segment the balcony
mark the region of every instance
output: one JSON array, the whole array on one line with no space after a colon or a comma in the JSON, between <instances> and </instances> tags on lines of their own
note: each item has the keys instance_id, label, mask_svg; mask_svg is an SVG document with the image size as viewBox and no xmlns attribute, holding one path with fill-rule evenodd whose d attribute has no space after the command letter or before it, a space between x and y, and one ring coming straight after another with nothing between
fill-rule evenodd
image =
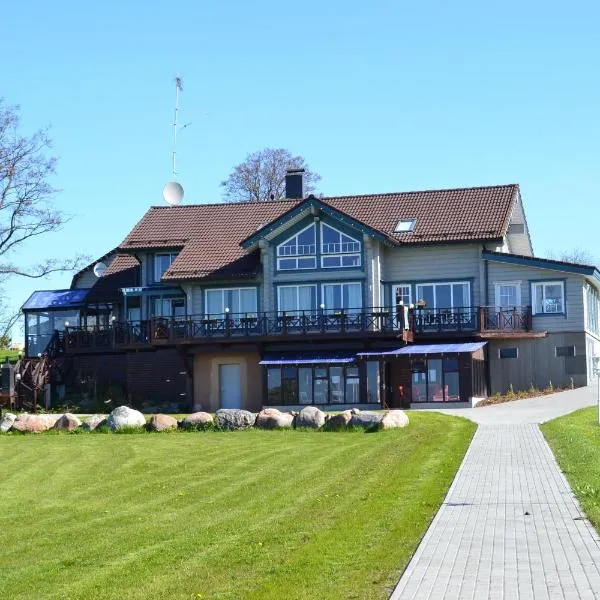
<instances>
[{"instance_id":1,"label":"balcony","mask_svg":"<svg viewBox=\"0 0 600 600\"><path fill-rule=\"evenodd\" d=\"M129 349L167 346L177 344L198 344L223 341L274 341L286 338L297 339L303 338L336 339L375 337L399 338L405 342L412 342L412 335L404 326L404 311L393 311L386 307L374 308L310 311L273 312L189 316L184 318L154 318L150 320L125 323L117 323L101 328L68 328L64 335L64 349L70 353L102 351L109 349Z\"/></svg>"}]
</instances>

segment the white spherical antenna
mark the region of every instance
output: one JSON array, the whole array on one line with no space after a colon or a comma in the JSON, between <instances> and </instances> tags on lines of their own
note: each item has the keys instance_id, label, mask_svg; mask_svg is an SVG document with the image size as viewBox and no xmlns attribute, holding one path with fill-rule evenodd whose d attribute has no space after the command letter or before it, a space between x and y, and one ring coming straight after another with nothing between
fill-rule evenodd
<instances>
[{"instance_id":1,"label":"white spherical antenna","mask_svg":"<svg viewBox=\"0 0 600 600\"><path fill-rule=\"evenodd\" d=\"M93 269L93 273L97 278L101 278L104 274L106 272L107 268L106 264L102 262L97 262L99 263L96 263Z\"/></svg>"},{"instance_id":2,"label":"white spherical antenna","mask_svg":"<svg viewBox=\"0 0 600 600\"><path fill-rule=\"evenodd\" d=\"M165 185L163 192L163 196L165 201L169 204L173 206L178 205L182 202L184 195L184 190L182 186L178 183L173 180Z\"/></svg>"}]
</instances>

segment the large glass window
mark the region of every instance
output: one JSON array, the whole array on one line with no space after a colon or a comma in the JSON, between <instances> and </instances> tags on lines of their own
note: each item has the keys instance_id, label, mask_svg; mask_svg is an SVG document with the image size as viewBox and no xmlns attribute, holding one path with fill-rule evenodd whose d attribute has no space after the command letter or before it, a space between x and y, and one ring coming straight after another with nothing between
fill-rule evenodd
<instances>
[{"instance_id":1,"label":"large glass window","mask_svg":"<svg viewBox=\"0 0 600 600\"><path fill-rule=\"evenodd\" d=\"M156 254L154 258L154 282L160 282L163 275L177 257L178 253L162 253L160 254Z\"/></svg>"},{"instance_id":2,"label":"large glass window","mask_svg":"<svg viewBox=\"0 0 600 600\"><path fill-rule=\"evenodd\" d=\"M532 301L534 314L559 314L565 312L564 291L564 283L561 281L549 281L545 282L537 282L532 284Z\"/></svg>"},{"instance_id":3,"label":"large glass window","mask_svg":"<svg viewBox=\"0 0 600 600\"><path fill-rule=\"evenodd\" d=\"M446 282L442 283L435 283L417 284L416 289L417 300L425 300L427 308L439 309L450 308L464 308L470 306L470 282Z\"/></svg>"},{"instance_id":4,"label":"large glass window","mask_svg":"<svg viewBox=\"0 0 600 600\"><path fill-rule=\"evenodd\" d=\"M359 267L361 263L361 242L322 222L321 227L321 264L322 268L330 268Z\"/></svg>"},{"instance_id":5,"label":"large glass window","mask_svg":"<svg viewBox=\"0 0 600 600\"><path fill-rule=\"evenodd\" d=\"M357 282L351 283L331 283L323 284L323 301L327 312L331 313L340 310L344 310L350 312L355 309L359 311L362 307L362 289L361 284Z\"/></svg>"},{"instance_id":6,"label":"large glass window","mask_svg":"<svg viewBox=\"0 0 600 600\"><path fill-rule=\"evenodd\" d=\"M295 285L291 286L278 286L278 308L280 312L285 312L289 314L298 314L304 311L312 312L316 310L317 306L317 289L316 285Z\"/></svg>"},{"instance_id":7,"label":"large glass window","mask_svg":"<svg viewBox=\"0 0 600 600\"><path fill-rule=\"evenodd\" d=\"M155 317L174 318L178 319L185 318L186 314L185 303L185 299L181 297L175 298L166 298L154 297L150 299L151 303L151 316Z\"/></svg>"},{"instance_id":8,"label":"large glass window","mask_svg":"<svg viewBox=\"0 0 600 600\"><path fill-rule=\"evenodd\" d=\"M33 357L45 351L53 335L55 330L63 331L68 327L79 327L80 323L80 315L79 311L70 310L72 311L50 311L28 312L26 316L27 333L26 346L27 356Z\"/></svg>"},{"instance_id":9,"label":"large glass window","mask_svg":"<svg viewBox=\"0 0 600 600\"><path fill-rule=\"evenodd\" d=\"M315 224L311 224L289 239L277 246L277 270L316 269L316 228Z\"/></svg>"},{"instance_id":10,"label":"large glass window","mask_svg":"<svg viewBox=\"0 0 600 600\"><path fill-rule=\"evenodd\" d=\"M205 291L205 314L211 316L216 316L222 319L227 311L231 315L247 314L251 315L257 313L257 290L253 287L235 288L209 289Z\"/></svg>"},{"instance_id":11,"label":"large glass window","mask_svg":"<svg viewBox=\"0 0 600 600\"><path fill-rule=\"evenodd\" d=\"M460 400L459 375L459 366L457 358L432 358L428 359L414 359L411 364L412 378L412 402L416 403L423 402L451 402Z\"/></svg>"},{"instance_id":12,"label":"large glass window","mask_svg":"<svg viewBox=\"0 0 600 600\"><path fill-rule=\"evenodd\" d=\"M360 372L358 366L344 366L340 365L324 366L310 366L299 368L289 365L283 365L279 367L268 367L267 375L268 402L272 405L296 405L355 404L360 403ZM373 403L378 402L378 390L368 401ZM372 363L376 368L378 363Z\"/></svg>"}]
</instances>

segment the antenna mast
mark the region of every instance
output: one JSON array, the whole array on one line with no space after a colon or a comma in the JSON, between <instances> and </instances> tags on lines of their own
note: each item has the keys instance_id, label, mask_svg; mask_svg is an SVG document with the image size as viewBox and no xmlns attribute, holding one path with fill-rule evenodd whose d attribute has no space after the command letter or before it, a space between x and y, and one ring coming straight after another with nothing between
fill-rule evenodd
<instances>
[{"instance_id":1,"label":"antenna mast","mask_svg":"<svg viewBox=\"0 0 600 600\"><path fill-rule=\"evenodd\" d=\"M179 95L182 90L183 92L182 78L178 76L175 79L176 93L174 113L173 130L173 140L172 163L172 174L174 179L177 175L176 168L176 148L177 138L178 122L179 100Z\"/></svg>"}]
</instances>

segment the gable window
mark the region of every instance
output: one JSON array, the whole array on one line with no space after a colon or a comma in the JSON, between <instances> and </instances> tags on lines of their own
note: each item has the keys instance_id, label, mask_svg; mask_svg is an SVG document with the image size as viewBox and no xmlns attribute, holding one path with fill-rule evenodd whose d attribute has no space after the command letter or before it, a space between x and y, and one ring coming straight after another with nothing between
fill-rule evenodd
<instances>
[{"instance_id":1,"label":"gable window","mask_svg":"<svg viewBox=\"0 0 600 600\"><path fill-rule=\"evenodd\" d=\"M257 290L253 287L235 288L209 289L205 291L205 314L209 316L216 316L222 318L226 312L232 315L245 315L257 313Z\"/></svg>"},{"instance_id":2,"label":"gable window","mask_svg":"<svg viewBox=\"0 0 600 600\"><path fill-rule=\"evenodd\" d=\"M561 281L549 281L545 282L537 282L532 284L532 302L534 314L561 314L565 312L564 289L564 283Z\"/></svg>"},{"instance_id":3,"label":"gable window","mask_svg":"<svg viewBox=\"0 0 600 600\"><path fill-rule=\"evenodd\" d=\"M324 223L321 223L321 268L328 268L360 267L361 263L361 243L355 239Z\"/></svg>"},{"instance_id":4,"label":"gable window","mask_svg":"<svg viewBox=\"0 0 600 600\"><path fill-rule=\"evenodd\" d=\"M177 253L162 253L160 254L156 254L154 258L154 282L160 282L163 275L166 271L176 259L178 255Z\"/></svg>"},{"instance_id":5,"label":"gable window","mask_svg":"<svg viewBox=\"0 0 600 600\"><path fill-rule=\"evenodd\" d=\"M502 308L513 308L521 305L521 286L520 282L497 282L495 285L496 306Z\"/></svg>"},{"instance_id":6,"label":"gable window","mask_svg":"<svg viewBox=\"0 0 600 600\"><path fill-rule=\"evenodd\" d=\"M302 230L292 237L277 246L277 270L315 269L317 265L316 256L316 225L313 223Z\"/></svg>"},{"instance_id":7,"label":"gable window","mask_svg":"<svg viewBox=\"0 0 600 600\"><path fill-rule=\"evenodd\" d=\"M403 219L399 220L395 228L395 233L399 233L410 232L414 231L416 223L416 219Z\"/></svg>"}]
</instances>

